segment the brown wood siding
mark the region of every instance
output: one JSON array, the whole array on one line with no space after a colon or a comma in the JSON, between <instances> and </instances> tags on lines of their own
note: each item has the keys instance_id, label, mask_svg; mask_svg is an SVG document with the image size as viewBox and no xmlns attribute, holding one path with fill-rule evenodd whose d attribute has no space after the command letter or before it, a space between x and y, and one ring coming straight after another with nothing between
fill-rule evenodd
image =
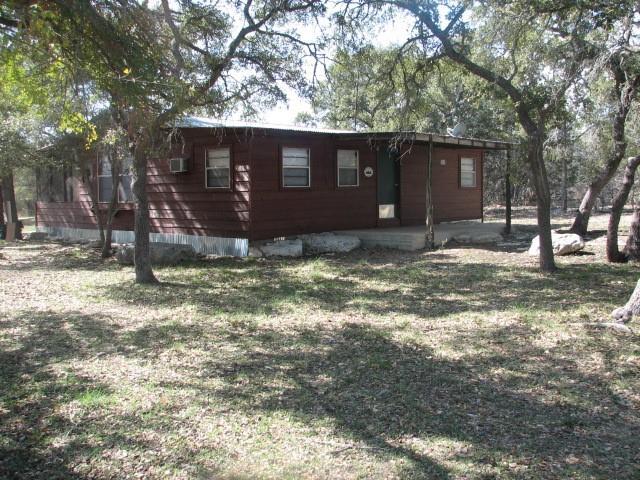
<instances>
[{"instance_id":1,"label":"brown wood siding","mask_svg":"<svg viewBox=\"0 0 640 480\"><path fill-rule=\"evenodd\" d=\"M249 234L249 203L250 199L249 144L246 138L221 136L196 130L183 130L183 144L175 147L171 156L189 156L188 171L184 173L171 174L168 159L153 160L148 170L147 190L149 198L151 226L152 232L157 232L247 238ZM231 154L231 170L232 174L231 189L214 189L206 187L205 163L206 149L229 146Z\"/></svg>"},{"instance_id":2,"label":"brown wood siding","mask_svg":"<svg viewBox=\"0 0 640 480\"><path fill-rule=\"evenodd\" d=\"M464 149L435 147L433 151L432 168L433 181L432 196L434 204L434 221L437 223L441 222L482 218L482 150L476 149ZM460 157L470 157L476 159L476 188L461 188L460 183L459 172ZM441 160L445 160L446 164L441 166Z\"/></svg>"},{"instance_id":3,"label":"brown wood siding","mask_svg":"<svg viewBox=\"0 0 640 480\"><path fill-rule=\"evenodd\" d=\"M97 228L97 224L95 216L91 208L91 203L84 201L76 201L72 202L37 202L37 224L41 226L49 226L64 227L82 229L92 229ZM115 216L113 225L115 230L132 230L133 222L133 210L120 210Z\"/></svg>"},{"instance_id":4,"label":"brown wood siding","mask_svg":"<svg viewBox=\"0 0 640 480\"><path fill-rule=\"evenodd\" d=\"M195 131L184 130L182 143L175 147L170 156L189 156L188 172L176 174L171 173L167 158L149 160L147 186L151 232L247 238L249 234L249 207L250 195L248 139L236 136L226 137ZM96 228L96 219L92 211L89 197L84 186L80 185L76 188L78 201L62 203L38 202L38 221L39 225L79 228ZM218 190L205 187L205 157L206 147L231 146L232 185L230 189ZM120 230L133 230L134 224L132 205L128 205L128 209L118 212L114 221L114 228Z\"/></svg>"},{"instance_id":5,"label":"brown wood siding","mask_svg":"<svg viewBox=\"0 0 640 480\"><path fill-rule=\"evenodd\" d=\"M316 135L253 137L252 142L252 159L251 226L253 239L264 239L297 234L355 228L371 228L377 225L376 177L365 178L362 172L368 165L376 170L376 152L364 141L339 142L334 136ZM288 146L310 148L310 188L287 188L282 186L281 149ZM337 187L337 149L357 149L359 153L359 187Z\"/></svg>"},{"instance_id":6,"label":"brown wood siding","mask_svg":"<svg viewBox=\"0 0 640 480\"><path fill-rule=\"evenodd\" d=\"M149 161L147 185L152 232L264 239L306 233L358 228L372 228L378 226L377 180L377 150L365 140L342 141L335 135L304 133L285 134L262 131L222 136L205 129L182 130L183 141L169 156L189 156L189 167L187 173L171 174L167 158ZM482 218L482 150L435 147L433 151L433 191L435 222ZM400 223L404 225L419 225L425 222L425 187L427 179L428 145L415 145L401 158ZM37 202L37 221L39 225L79 228L96 228L96 223L89 196L79 181L74 191L74 203ZM282 187L281 150L283 146L310 148L311 170L311 188L286 188ZM219 145L230 146L233 181L230 189L208 189L205 185L205 153L208 146L214 147ZM337 187L337 152L339 148L359 150L359 187ZM459 159L462 155L476 158L477 187L461 188L459 184ZM133 230L133 212L130 204L116 215L114 229ZM373 177L365 179L363 172L368 165L374 169ZM446 160L446 166L439 164L442 159Z\"/></svg>"}]
</instances>

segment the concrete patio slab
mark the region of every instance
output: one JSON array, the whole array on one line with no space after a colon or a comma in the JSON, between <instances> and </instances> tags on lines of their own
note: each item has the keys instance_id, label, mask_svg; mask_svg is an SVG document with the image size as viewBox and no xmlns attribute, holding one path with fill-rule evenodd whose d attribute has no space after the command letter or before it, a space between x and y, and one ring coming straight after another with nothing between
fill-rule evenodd
<instances>
[{"instance_id":1,"label":"concrete patio slab","mask_svg":"<svg viewBox=\"0 0 640 480\"><path fill-rule=\"evenodd\" d=\"M341 234L357 236L365 247L382 247L413 251L425 248L426 226L407 226L398 227L346 230L335 232ZM436 224L434 230L436 245L442 245L452 241L471 244L494 243L502 240L501 232L504 228L504 224L500 222L461 221Z\"/></svg>"}]
</instances>

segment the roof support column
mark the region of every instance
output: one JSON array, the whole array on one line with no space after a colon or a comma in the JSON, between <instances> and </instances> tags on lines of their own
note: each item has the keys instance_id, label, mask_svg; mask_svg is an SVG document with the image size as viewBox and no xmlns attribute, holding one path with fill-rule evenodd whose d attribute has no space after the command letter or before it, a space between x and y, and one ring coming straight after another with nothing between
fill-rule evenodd
<instances>
[{"instance_id":1,"label":"roof support column","mask_svg":"<svg viewBox=\"0 0 640 480\"><path fill-rule=\"evenodd\" d=\"M432 135L429 135L427 163L426 188L425 190L426 194L426 248L434 248L435 244L435 240L432 196L432 168L433 146L433 142Z\"/></svg>"},{"instance_id":2,"label":"roof support column","mask_svg":"<svg viewBox=\"0 0 640 480\"><path fill-rule=\"evenodd\" d=\"M506 158L505 181L505 227L504 231L506 235L511 233L511 193L510 170L512 148L510 147L506 149Z\"/></svg>"}]
</instances>

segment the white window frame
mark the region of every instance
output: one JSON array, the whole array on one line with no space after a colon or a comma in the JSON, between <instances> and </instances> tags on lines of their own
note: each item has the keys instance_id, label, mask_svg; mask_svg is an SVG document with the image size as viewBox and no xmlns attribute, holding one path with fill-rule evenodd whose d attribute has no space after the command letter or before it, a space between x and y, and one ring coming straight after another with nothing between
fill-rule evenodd
<instances>
[{"instance_id":1,"label":"white window frame","mask_svg":"<svg viewBox=\"0 0 640 480\"><path fill-rule=\"evenodd\" d=\"M359 187L360 170L359 167L359 150L355 149L338 149L336 155L336 162L337 186L340 188L352 188ZM340 183L340 170L353 170L354 167L340 167L340 152L355 152L356 164L355 168L356 172L356 183L344 185Z\"/></svg>"},{"instance_id":2,"label":"white window frame","mask_svg":"<svg viewBox=\"0 0 640 480\"><path fill-rule=\"evenodd\" d=\"M310 148L306 147L299 147L283 146L281 150L281 171L282 169L281 177L282 187L287 189L292 188L311 188L311 165ZM298 169L307 168L307 179L308 181L306 185L286 185L285 180L285 170L290 168L293 169L293 168ZM307 150L307 166L285 166L285 150Z\"/></svg>"},{"instance_id":3,"label":"white window frame","mask_svg":"<svg viewBox=\"0 0 640 480\"><path fill-rule=\"evenodd\" d=\"M231 148L227 146L228 147L205 147L205 160L204 164L205 170L205 188L209 189L218 190L230 190L231 188L232 165L231 158ZM214 170L219 167L208 167L209 152L216 150L226 150L228 154L227 156L228 168L228 177L227 186L208 186L208 170Z\"/></svg>"},{"instance_id":4,"label":"white window frame","mask_svg":"<svg viewBox=\"0 0 640 480\"><path fill-rule=\"evenodd\" d=\"M459 164L459 176L460 188L477 188L477 159L473 157L461 157ZM467 185L463 184L463 173L473 173L473 185ZM463 170L463 160L471 160L473 163L473 170L471 171L467 170Z\"/></svg>"}]
</instances>

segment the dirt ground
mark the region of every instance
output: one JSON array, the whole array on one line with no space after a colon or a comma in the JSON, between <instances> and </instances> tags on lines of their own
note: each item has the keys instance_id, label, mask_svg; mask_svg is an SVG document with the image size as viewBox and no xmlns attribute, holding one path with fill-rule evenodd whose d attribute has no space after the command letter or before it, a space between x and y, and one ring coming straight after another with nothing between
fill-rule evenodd
<instances>
[{"instance_id":1,"label":"dirt ground","mask_svg":"<svg viewBox=\"0 0 640 480\"><path fill-rule=\"evenodd\" d=\"M557 258L560 270L551 276L537 273L537 259L524 253L535 230L531 209L515 210L515 234L497 246L450 246L431 252L375 250L283 260L217 258L156 270L161 286L134 285L132 268L101 260L97 251L82 245L51 242L0 243L0 478L220 478L233 479L266 478L454 478L458 479L521 478L634 479L640 470L640 342L637 334L624 334L592 326L625 302L639 277L637 265L610 265L603 260L605 215L595 215L590 225L594 231L581 254ZM571 223L569 216L555 216L553 222L558 229Z\"/></svg>"}]
</instances>

